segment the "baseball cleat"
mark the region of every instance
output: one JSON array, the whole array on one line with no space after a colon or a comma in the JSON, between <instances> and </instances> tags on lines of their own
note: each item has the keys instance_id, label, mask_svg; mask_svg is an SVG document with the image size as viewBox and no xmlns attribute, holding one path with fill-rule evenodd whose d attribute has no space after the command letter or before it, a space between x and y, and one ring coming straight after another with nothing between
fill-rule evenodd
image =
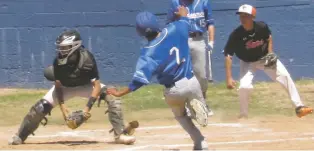
<instances>
[{"instance_id":1,"label":"baseball cleat","mask_svg":"<svg viewBox=\"0 0 314 151\"><path fill-rule=\"evenodd\" d=\"M200 125L204 127L207 126L208 122L208 111L206 105L202 102L196 99L194 99L190 101L191 108L192 112L194 112L195 115L195 119Z\"/></svg>"},{"instance_id":2,"label":"baseball cleat","mask_svg":"<svg viewBox=\"0 0 314 151\"><path fill-rule=\"evenodd\" d=\"M207 151L208 149L208 142L207 144L206 140L204 140L199 144L194 144L193 150L196 151L196 150L200 150L205 151L206 150Z\"/></svg>"},{"instance_id":3,"label":"baseball cleat","mask_svg":"<svg viewBox=\"0 0 314 151\"><path fill-rule=\"evenodd\" d=\"M131 136L132 135L135 133L135 129L139 127L139 122L137 121L133 121L129 123L127 127L123 130L123 133Z\"/></svg>"},{"instance_id":4,"label":"baseball cleat","mask_svg":"<svg viewBox=\"0 0 314 151\"><path fill-rule=\"evenodd\" d=\"M23 142L19 136L15 135L13 136L11 136L13 137L9 139L8 144L11 145L19 145L23 143Z\"/></svg>"},{"instance_id":5,"label":"baseball cleat","mask_svg":"<svg viewBox=\"0 0 314 151\"><path fill-rule=\"evenodd\" d=\"M137 139L133 136L130 136L122 134L118 137L116 138L115 139L115 143L120 144L130 145L134 143L136 140Z\"/></svg>"},{"instance_id":6,"label":"baseball cleat","mask_svg":"<svg viewBox=\"0 0 314 151\"><path fill-rule=\"evenodd\" d=\"M296 111L297 116L300 118L307 115L308 114L312 113L313 111L313 109L309 107L304 106L300 106L295 109Z\"/></svg>"}]
</instances>

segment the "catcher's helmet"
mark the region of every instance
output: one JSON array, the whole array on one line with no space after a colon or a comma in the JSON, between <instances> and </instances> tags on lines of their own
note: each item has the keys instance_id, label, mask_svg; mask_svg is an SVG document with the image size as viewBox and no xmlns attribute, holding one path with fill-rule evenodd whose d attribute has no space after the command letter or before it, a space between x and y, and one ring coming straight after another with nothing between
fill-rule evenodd
<instances>
[{"instance_id":1,"label":"catcher's helmet","mask_svg":"<svg viewBox=\"0 0 314 151\"><path fill-rule=\"evenodd\" d=\"M61 65L67 64L68 59L71 54L72 54L82 46L82 42L80 34L75 30L66 30L59 35L56 40L57 54L58 56L58 64Z\"/></svg>"}]
</instances>

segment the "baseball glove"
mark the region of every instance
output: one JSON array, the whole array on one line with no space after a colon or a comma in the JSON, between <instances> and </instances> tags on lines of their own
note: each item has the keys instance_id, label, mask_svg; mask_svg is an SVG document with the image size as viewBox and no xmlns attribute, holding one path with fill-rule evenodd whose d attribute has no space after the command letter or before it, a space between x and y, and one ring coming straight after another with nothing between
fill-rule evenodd
<instances>
[{"instance_id":1,"label":"baseball glove","mask_svg":"<svg viewBox=\"0 0 314 151\"><path fill-rule=\"evenodd\" d=\"M276 67L277 60L278 58L276 54L274 53L268 53L267 55L262 58L262 59L264 62L264 66L268 68L272 68Z\"/></svg>"},{"instance_id":2,"label":"baseball glove","mask_svg":"<svg viewBox=\"0 0 314 151\"><path fill-rule=\"evenodd\" d=\"M91 114L87 112L85 112L82 110L77 110L79 111L75 111L68 115L66 119L66 123L69 128L74 129L75 129L88 120L91 116Z\"/></svg>"}]
</instances>

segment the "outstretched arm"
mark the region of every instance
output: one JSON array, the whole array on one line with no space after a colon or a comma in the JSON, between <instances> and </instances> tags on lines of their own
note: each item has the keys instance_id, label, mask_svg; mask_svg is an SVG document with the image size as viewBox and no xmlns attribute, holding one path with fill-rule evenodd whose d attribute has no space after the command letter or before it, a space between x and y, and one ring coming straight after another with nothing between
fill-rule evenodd
<instances>
[{"instance_id":1,"label":"outstretched arm","mask_svg":"<svg viewBox=\"0 0 314 151\"><path fill-rule=\"evenodd\" d=\"M96 81L92 81L92 83L93 87L94 87L92 92L89 98L88 103L87 103L85 108L84 111L86 112L90 112L90 109L91 111L93 105L96 101L98 96L99 96L101 88L100 83L100 81L98 80L94 80Z\"/></svg>"},{"instance_id":2,"label":"outstretched arm","mask_svg":"<svg viewBox=\"0 0 314 151\"><path fill-rule=\"evenodd\" d=\"M228 89L232 89L235 88L236 83L235 82L232 77L232 56L228 55L225 58L225 64L226 80L226 84Z\"/></svg>"},{"instance_id":3,"label":"outstretched arm","mask_svg":"<svg viewBox=\"0 0 314 151\"><path fill-rule=\"evenodd\" d=\"M226 84L228 89L232 89L235 88L236 84L232 77L232 57L234 54L235 53L234 49L237 49L236 45L237 43L237 39L234 33L235 32L231 33L229 37L226 45L224 49L225 63L226 80Z\"/></svg>"},{"instance_id":4,"label":"outstretched arm","mask_svg":"<svg viewBox=\"0 0 314 151\"><path fill-rule=\"evenodd\" d=\"M61 82L58 80L56 80L55 83L55 90L58 102L64 119L65 121L69 113L67 112L69 112L65 104L64 103L63 89L62 86Z\"/></svg>"},{"instance_id":5,"label":"outstretched arm","mask_svg":"<svg viewBox=\"0 0 314 151\"><path fill-rule=\"evenodd\" d=\"M93 108L92 107L96 101L98 97L100 94L101 87L99 78L99 74L97 64L95 59L92 54L91 57L92 55L92 59L94 66L93 66L90 76L92 86L93 84L93 89L88 101L84 110L86 112L91 112L89 111Z\"/></svg>"},{"instance_id":6,"label":"outstretched arm","mask_svg":"<svg viewBox=\"0 0 314 151\"><path fill-rule=\"evenodd\" d=\"M136 70L133 76L132 81L127 88L123 88L122 90L118 91L117 90L113 88L109 89L107 89L107 93L117 97L120 97L125 95L133 91L135 91L141 87L150 83L150 81L158 65L157 64L151 57L147 56L146 57L145 54L141 56L140 57L137 62L136 69ZM149 50L143 50L147 52Z\"/></svg>"},{"instance_id":7,"label":"outstretched arm","mask_svg":"<svg viewBox=\"0 0 314 151\"><path fill-rule=\"evenodd\" d=\"M107 93L117 97L120 97L125 95L133 91L131 89L127 87L128 88L123 88L122 90L118 91L114 88L109 88L107 89Z\"/></svg>"}]
</instances>

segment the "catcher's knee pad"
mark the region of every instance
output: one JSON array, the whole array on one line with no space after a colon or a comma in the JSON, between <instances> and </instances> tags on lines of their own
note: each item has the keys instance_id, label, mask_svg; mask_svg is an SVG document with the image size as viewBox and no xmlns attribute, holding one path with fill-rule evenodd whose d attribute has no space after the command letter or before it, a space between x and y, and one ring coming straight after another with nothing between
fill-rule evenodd
<instances>
[{"instance_id":1,"label":"catcher's knee pad","mask_svg":"<svg viewBox=\"0 0 314 151\"><path fill-rule=\"evenodd\" d=\"M122 109L122 104L121 100L111 96L110 99L106 99L107 104L108 102L108 111L109 120L112 126L113 126L113 130L116 136L118 136L123 133L124 127L124 119Z\"/></svg>"},{"instance_id":2,"label":"catcher's knee pad","mask_svg":"<svg viewBox=\"0 0 314 151\"><path fill-rule=\"evenodd\" d=\"M100 93L99 99L101 100L105 100L105 98L107 94L106 93L107 87L105 86L101 88Z\"/></svg>"},{"instance_id":3,"label":"catcher's knee pad","mask_svg":"<svg viewBox=\"0 0 314 151\"><path fill-rule=\"evenodd\" d=\"M105 86L101 88L100 93L98 100L98 107L100 104L101 100L107 100L108 98L107 97L107 93L106 92L107 88L116 88L112 86Z\"/></svg>"},{"instance_id":4,"label":"catcher's knee pad","mask_svg":"<svg viewBox=\"0 0 314 151\"><path fill-rule=\"evenodd\" d=\"M43 99L40 99L36 104L32 106L28 113L24 118L17 135L21 138L22 141L25 141L27 137L31 134L36 130L43 119L45 119L45 116L50 113L53 107L47 100ZM43 123L44 126L46 123ZM45 121L47 122L47 120Z\"/></svg>"},{"instance_id":5,"label":"catcher's knee pad","mask_svg":"<svg viewBox=\"0 0 314 151\"><path fill-rule=\"evenodd\" d=\"M48 66L48 67L44 69L44 75L47 80L51 81L55 81L54 70L53 66Z\"/></svg>"},{"instance_id":6,"label":"catcher's knee pad","mask_svg":"<svg viewBox=\"0 0 314 151\"><path fill-rule=\"evenodd\" d=\"M98 98L97 102L99 103L97 105L99 108L102 100L106 100L106 96L107 94L106 93L107 87L105 86L101 88L99 97Z\"/></svg>"}]
</instances>

